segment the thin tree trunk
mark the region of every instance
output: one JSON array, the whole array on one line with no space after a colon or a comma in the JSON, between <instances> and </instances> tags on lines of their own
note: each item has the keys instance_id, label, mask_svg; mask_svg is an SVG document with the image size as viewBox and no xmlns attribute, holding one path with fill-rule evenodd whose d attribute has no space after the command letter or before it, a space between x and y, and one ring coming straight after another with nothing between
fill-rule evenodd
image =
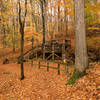
<instances>
[{"instance_id":1,"label":"thin tree trunk","mask_svg":"<svg viewBox=\"0 0 100 100\"><path fill-rule=\"evenodd\" d=\"M65 31L64 29L65 33L64 35L67 37L68 33L68 20L66 16L67 10L67 8L65 8L64 11L64 15L65 27ZM65 5L66 5L66 1L64 0Z\"/></svg>"},{"instance_id":2,"label":"thin tree trunk","mask_svg":"<svg viewBox=\"0 0 100 100\"><path fill-rule=\"evenodd\" d=\"M22 22L21 17L21 8L20 1L18 2L19 4L19 22L20 26L21 40L21 60L20 58L21 62L20 61L21 64L21 78L19 79L23 80L24 78L24 72L23 63L24 59L23 55L24 43L24 30L25 24L25 20L27 13L27 0L25 0L25 7L24 20Z\"/></svg>"},{"instance_id":3,"label":"thin tree trunk","mask_svg":"<svg viewBox=\"0 0 100 100\"><path fill-rule=\"evenodd\" d=\"M42 7L42 18L43 30L43 61L45 58L45 23L44 14L43 16L44 11Z\"/></svg>"},{"instance_id":4,"label":"thin tree trunk","mask_svg":"<svg viewBox=\"0 0 100 100\"><path fill-rule=\"evenodd\" d=\"M61 33L60 34L61 31L61 30L60 27L61 29L60 24L60 7L58 3L58 32L60 35Z\"/></svg>"},{"instance_id":5,"label":"thin tree trunk","mask_svg":"<svg viewBox=\"0 0 100 100\"><path fill-rule=\"evenodd\" d=\"M42 1L40 0L41 6L42 17L42 21L43 31L43 41L42 45L43 53L43 59L45 59L45 15L44 12L45 14L44 9L45 4L44 6L44 1Z\"/></svg>"},{"instance_id":6,"label":"thin tree trunk","mask_svg":"<svg viewBox=\"0 0 100 100\"><path fill-rule=\"evenodd\" d=\"M6 49L6 41L5 40L6 36L6 32L4 24L3 26L3 33L4 31L3 38L3 61L5 58L6 52L5 47Z\"/></svg>"},{"instance_id":7,"label":"thin tree trunk","mask_svg":"<svg viewBox=\"0 0 100 100\"><path fill-rule=\"evenodd\" d=\"M24 29L21 29L20 27L21 37L21 80L24 79L24 74L23 61L24 59L23 54L24 42Z\"/></svg>"},{"instance_id":8,"label":"thin tree trunk","mask_svg":"<svg viewBox=\"0 0 100 100\"><path fill-rule=\"evenodd\" d=\"M33 13L32 11L32 20L35 24L36 33L37 31L38 33L38 21L36 17ZM30 0L31 10L33 10L32 7L32 0Z\"/></svg>"},{"instance_id":9,"label":"thin tree trunk","mask_svg":"<svg viewBox=\"0 0 100 100\"><path fill-rule=\"evenodd\" d=\"M12 38L13 48L13 53L15 53L15 26L14 17L13 19L13 34Z\"/></svg>"}]
</instances>

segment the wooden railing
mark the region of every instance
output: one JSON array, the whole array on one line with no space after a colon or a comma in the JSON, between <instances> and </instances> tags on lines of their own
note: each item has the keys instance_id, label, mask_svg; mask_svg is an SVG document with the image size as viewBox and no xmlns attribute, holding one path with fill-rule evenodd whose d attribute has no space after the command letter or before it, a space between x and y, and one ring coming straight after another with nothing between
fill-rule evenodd
<instances>
[{"instance_id":1,"label":"wooden railing","mask_svg":"<svg viewBox=\"0 0 100 100\"><path fill-rule=\"evenodd\" d=\"M29 61L31 65L32 66L37 65L39 69L42 67L46 67L46 68L49 73L49 69L56 69L58 73L59 76L60 74L60 72L63 71L67 74L66 75L70 74L68 72L68 67L67 63L59 62L50 61L44 60L32 60L30 61ZM49 64L56 64L56 68L54 65L52 66ZM61 68L61 66L64 66L64 69ZM41 63L45 63L45 65L43 64Z\"/></svg>"}]
</instances>

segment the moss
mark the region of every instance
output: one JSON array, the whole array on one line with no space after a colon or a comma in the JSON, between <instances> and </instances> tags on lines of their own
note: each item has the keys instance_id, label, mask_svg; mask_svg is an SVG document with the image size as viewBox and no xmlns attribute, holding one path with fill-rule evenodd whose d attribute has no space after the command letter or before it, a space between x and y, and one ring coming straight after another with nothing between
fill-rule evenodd
<instances>
[{"instance_id":1,"label":"moss","mask_svg":"<svg viewBox=\"0 0 100 100\"><path fill-rule=\"evenodd\" d=\"M75 69L73 74L71 78L69 80L66 85L74 85L76 81L77 80L87 74L88 73L84 72L81 73Z\"/></svg>"}]
</instances>

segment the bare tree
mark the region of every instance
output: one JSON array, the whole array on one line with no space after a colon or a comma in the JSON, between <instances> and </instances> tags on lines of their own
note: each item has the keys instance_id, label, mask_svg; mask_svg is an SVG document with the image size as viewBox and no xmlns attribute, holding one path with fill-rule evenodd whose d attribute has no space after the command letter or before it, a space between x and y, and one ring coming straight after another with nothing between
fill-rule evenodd
<instances>
[{"instance_id":1,"label":"bare tree","mask_svg":"<svg viewBox=\"0 0 100 100\"><path fill-rule=\"evenodd\" d=\"M21 64L21 78L19 79L23 80L24 78L24 74L23 63L23 59L24 59L23 55L24 41L24 33L25 21L27 13L27 0L25 0L25 11L23 17L21 15L21 10L22 12L21 5L21 1L20 0L18 1L19 11L19 21L20 27L21 41L21 60L20 58L21 62L20 60ZM22 19L23 19L23 20L22 21Z\"/></svg>"},{"instance_id":2,"label":"bare tree","mask_svg":"<svg viewBox=\"0 0 100 100\"><path fill-rule=\"evenodd\" d=\"M86 37L85 27L84 12L84 0L74 0L75 18L75 70L71 78L67 84L71 84L75 83L75 79L76 80L80 77L84 75L87 67L88 67L88 59L87 52Z\"/></svg>"}]
</instances>

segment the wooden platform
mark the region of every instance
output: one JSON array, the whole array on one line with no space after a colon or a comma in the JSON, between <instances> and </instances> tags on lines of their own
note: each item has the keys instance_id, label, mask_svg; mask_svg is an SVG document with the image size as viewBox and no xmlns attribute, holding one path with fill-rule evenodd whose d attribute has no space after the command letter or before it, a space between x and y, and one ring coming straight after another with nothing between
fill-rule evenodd
<instances>
[{"instance_id":1,"label":"wooden platform","mask_svg":"<svg viewBox=\"0 0 100 100\"><path fill-rule=\"evenodd\" d=\"M62 56L62 59L66 58L64 57L66 52L67 52L67 51L71 46L71 41L69 40L59 40L61 41L55 40L50 41L52 42L46 42L45 45L43 54L45 59L47 59L48 60L51 56L54 61L55 57L61 58L61 56L57 55L59 54L63 55ZM47 57L45 56L46 54L51 54Z\"/></svg>"}]
</instances>

